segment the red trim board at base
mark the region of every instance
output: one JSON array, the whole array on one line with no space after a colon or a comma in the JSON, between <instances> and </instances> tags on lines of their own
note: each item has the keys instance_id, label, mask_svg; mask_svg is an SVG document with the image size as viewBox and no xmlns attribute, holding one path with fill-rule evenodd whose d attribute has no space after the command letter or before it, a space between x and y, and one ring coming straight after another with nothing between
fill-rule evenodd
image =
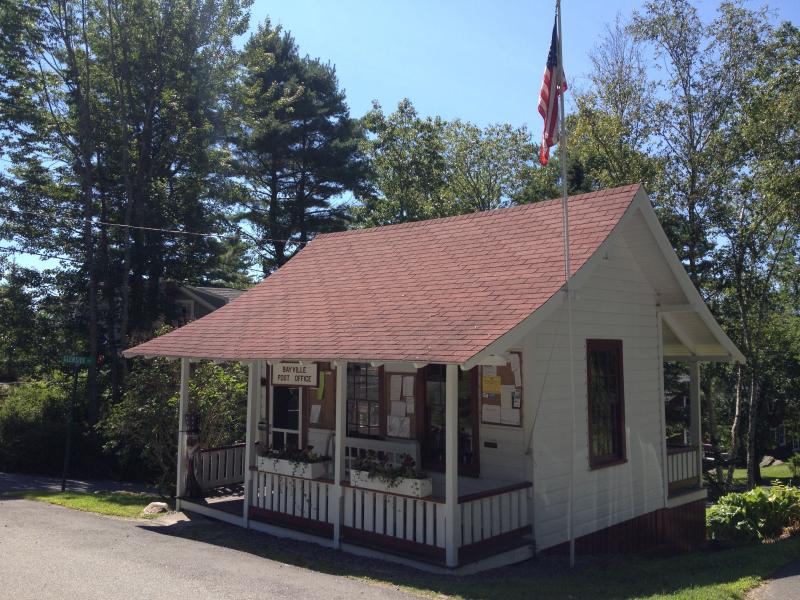
<instances>
[{"instance_id":1,"label":"red trim board at base","mask_svg":"<svg viewBox=\"0 0 800 600\"><path fill-rule=\"evenodd\" d=\"M575 540L575 551L579 554L635 553L657 548L666 548L673 551L687 551L699 547L706 541L705 524L705 500L700 500L673 508L666 508L651 512L580 537ZM569 542L564 543L542 550L542 554L563 554L569 552Z\"/></svg>"},{"instance_id":2,"label":"red trim board at base","mask_svg":"<svg viewBox=\"0 0 800 600\"><path fill-rule=\"evenodd\" d=\"M341 526L343 541L363 545L378 550L395 554L404 555L411 558L420 559L438 564L443 564L445 560L445 549L375 533L365 531L349 527Z\"/></svg>"},{"instance_id":3,"label":"red trim board at base","mask_svg":"<svg viewBox=\"0 0 800 600\"><path fill-rule=\"evenodd\" d=\"M249 515L251 519L278 526L288 527L303 532L326 537L333 538L333 525L331 524L286 514L251 506L249 509Z\"/></svg>"},{"instance_id":4,"label":"red trim board at base","mask_svg":"<svg viewBox=\"0 0 800 600\"><path fill-rule=\"evenodd\" d=\"M458 552L459 565L471 563L510 550L524 546L531 546L531 541L522 537L531 533L532 529L531 524L508 532L470 544L462 546Z\"/></svg>"}]
</instances>

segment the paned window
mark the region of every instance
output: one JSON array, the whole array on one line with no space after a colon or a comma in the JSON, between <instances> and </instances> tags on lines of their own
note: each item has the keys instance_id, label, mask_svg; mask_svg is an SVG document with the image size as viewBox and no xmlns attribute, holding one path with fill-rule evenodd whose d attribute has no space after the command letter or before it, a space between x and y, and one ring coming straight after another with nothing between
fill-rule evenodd
<instances>
[{"instance_id":1,"label":"paned window","mask_svg":"<svg viewBox=\"0 0 800 600\"><path fill-rule=\"evenodd\" d=\"M347 430L349 435L372 437L380 437L383 433L382 427L383 417L382 413L381 372L380 367L373 367L366 363L349 363L347 370Z\"/></svg>"},{"instance_id":2,"label":"paned window","mask_svg":"<svg viewBox=\"0 0 800 600\"><path fill-rule=\"evenodd\" d=\"M587 364L589 447L590 466L600 467L625 461L624 400L622 342L618 340L587 340Z\"/></svg>"}]
</instances>

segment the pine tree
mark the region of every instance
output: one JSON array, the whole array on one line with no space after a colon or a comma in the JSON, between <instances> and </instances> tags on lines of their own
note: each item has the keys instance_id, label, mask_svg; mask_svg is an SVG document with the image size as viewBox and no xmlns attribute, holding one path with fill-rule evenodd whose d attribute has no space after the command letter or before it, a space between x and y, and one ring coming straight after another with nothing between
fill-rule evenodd
<instances>
[{"instance_id":1,"label":"pine tree","mask_svg":"<svg viewBox=\"0 0 800 600\"><path fill-rule=\"evenodd\" d=\"M343 229L346 224L346 211L334 205L334 200L347 192L356 192L364 186L367 165L361 149L363 134L360 124L351 118L333 67L316 59L301 57L292 35L266 21L246 44L235 100L235 110L238 120L232 143L234 158L234 173L241 182L237 220L256 246L265 276L288 261L301 247L318 233Z\"/></svg>"}]
</instances>

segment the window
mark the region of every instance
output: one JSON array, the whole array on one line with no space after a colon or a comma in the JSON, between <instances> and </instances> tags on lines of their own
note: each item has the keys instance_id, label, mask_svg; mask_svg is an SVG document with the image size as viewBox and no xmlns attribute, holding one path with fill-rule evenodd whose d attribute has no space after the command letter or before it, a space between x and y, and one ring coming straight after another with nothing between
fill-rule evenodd
<instances>
[{"instance_id":1,"label":"window","mask_svg":"<svg viewBox=\"0 0 800 600\"><path fill-rule=\"evenodd\" d=\"M587 340L588 419L589 427L589 449L590 467L595 468L625 461L624 408L622 342L618 340Z\"/></svg>"},{"instance_id":2,"label":"window","mask_svg":"<svg viewBox=\"0 0 800 600\"><path fill-rule=\"evenodd\" d=\"M372 437L379 437L383 435L382 425L381 368L373 367L366 363L349 363L347 371L347 431L349 435Z\"/></svg>"}]
</instances>

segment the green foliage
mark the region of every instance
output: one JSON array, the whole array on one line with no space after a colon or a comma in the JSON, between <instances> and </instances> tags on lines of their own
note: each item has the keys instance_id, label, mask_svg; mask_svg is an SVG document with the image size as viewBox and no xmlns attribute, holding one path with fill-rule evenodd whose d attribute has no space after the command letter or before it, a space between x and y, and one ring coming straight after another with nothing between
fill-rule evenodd
<instances>
[{"instance_id":1,"label":"green foliage","mask_svg":"<svg viewBox=\"0 0 800 600\"><path fill-rule=\"evenodd\" d=\"M308 241L318 233L344 229L346 213L331 201L346 192L358 192L364 189L367 166L361 150L363 132L359 122L351 118L333 66L300 54L292 35L266 20L247 42L241 57L241 68L234 96L235 124L231 138L233 155L232 170L244 183L237 189L235 221L247 223L265 275L286 262Z\"/></svg>"},{"instance_id":2,"label":"green foliage","mask_svg":"<svg viewBox=\"0 0 800 600\"><path fill-rule=\"evenodd\" d=\"M134 361L125 395L121 401L113 405L99 425L99 429L105 440L105 450L114 455L127 472L156 481L163 490L170 490L174 485L176 468L180 369L180 363L163 358L149 359L138 359ZM238 363L223 366L208 362L193 364L190 385L190 410L200 415L200 430L199 442L201 447L216 447L243 440L246 416L247 375L245 367ZM165 333L170 329L166 327L158 332Z\"/></svg>"},{"instance_id":3,"label":"green foliage","mask_svg":"<svg viewBox=\"0 0 800 600\"><path fill-rule=\"evenodd\" d=\"M800 524L800 488L774 484L771 488L758 487L743 493L732 493L720 498L717 504L707 510L707 528L711 539L724 541L743 542L763 541L777 538L785 528Z\"/></svg>"},{"instance_id":4,"label":"green foliage","mask_svg":"<svg viewBox=\"0 0 800 600\"><path fill-rule=\"evenodd\" d=\"M793 481L797 484L800 477L800 453L795 453L786 461L790 471L791 471Z\"/></svg>"},{"instance_id":5,"label":"green foliage","mask_svg":"<svg viewBox=\"0 0 800 600\"><path fill-rule=\"evenodd\" d=\"M506 124L491 125L483 128L457 119L449 122L437 117L421 117L409 99L403 99L393 113L386 115L377 101L363 119L370 138L365 147L371 163L372 175L377 194L358 197L359 203L352 209L355 220L361 226L373 226L443 217L502 207L517 202L532 201L557 196L556 187L549 185L543 197L540 191L532 191L533 185L542 183L537 175L541 170L533 164L536 151L526 127L516 128Z\"/></svg>"},{"instance_id":6,"label":"green foliage","mask_svg":"<svg viewBox=\"0 0 800 600\"><path fill-rule=\"evenodd\" d=\"M5 399L0 398L0 471L41 472L52 474L59 473L63 462L63 453L69 397L67 389L69 383L66 379L57 378L49 381L44 380L10 386Z\"/></svg>"}]
</instances>

